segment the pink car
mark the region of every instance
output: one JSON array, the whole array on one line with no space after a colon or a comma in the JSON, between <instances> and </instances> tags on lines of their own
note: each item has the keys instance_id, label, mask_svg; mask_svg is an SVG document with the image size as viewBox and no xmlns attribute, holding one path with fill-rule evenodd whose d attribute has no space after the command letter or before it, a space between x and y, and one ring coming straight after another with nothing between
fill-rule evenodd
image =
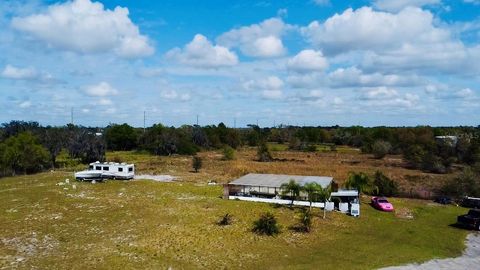
<instances>
[{"instance_id":1,"label":"pink car","mask_svg":"<svg viewBox=\"0 0 480 270\"><path fill-rule=\"evenodd\" d=\"M390 212L394 211L393 205L384 197L372 197L371 200L372 205L379 210L383 211Z\"/></svg>"}]
</instances>

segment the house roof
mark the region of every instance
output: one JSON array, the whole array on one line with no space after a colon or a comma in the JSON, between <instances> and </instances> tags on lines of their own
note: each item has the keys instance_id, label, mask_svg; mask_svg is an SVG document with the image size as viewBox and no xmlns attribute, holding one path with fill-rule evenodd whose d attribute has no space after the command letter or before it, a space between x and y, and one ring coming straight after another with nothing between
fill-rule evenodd
<instances>
[{"instance_id":1,"label":"house roof","mask_svg":"<svg viewBox=\"0 0 480 270\"><path fill-rule=\"evenodd\" d=\"M250 173L235 180L229 183L230 185L247 186L273 187L279 188L282 184L287 183L291 180L293 180L302 186L308 183L314 182L320 185L324 188L331 184L333 178L326 176L312 176L290 175L268 174L256 174Z\"/></svg>"}]
</instances>

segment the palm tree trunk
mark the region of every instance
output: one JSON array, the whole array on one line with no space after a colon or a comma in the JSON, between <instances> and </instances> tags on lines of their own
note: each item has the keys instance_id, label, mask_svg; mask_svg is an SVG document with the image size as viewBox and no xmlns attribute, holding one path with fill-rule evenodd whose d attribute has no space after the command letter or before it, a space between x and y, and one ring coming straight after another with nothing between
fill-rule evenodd
<instances>
[{"instance_id":1,"label":"palm tree trunk","mask_svg":"<svg viewBox=\"0 0 480 270\"><path fill-rule=\"evenodd\" d=\"M324 201L323 217L324 220L326 217L326 201Z\"/></svg>"}]
</instances>

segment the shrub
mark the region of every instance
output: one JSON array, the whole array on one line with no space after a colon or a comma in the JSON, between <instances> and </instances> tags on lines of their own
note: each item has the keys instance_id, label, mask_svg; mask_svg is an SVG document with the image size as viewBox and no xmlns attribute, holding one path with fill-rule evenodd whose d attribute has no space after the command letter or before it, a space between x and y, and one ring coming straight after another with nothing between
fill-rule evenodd
<instances>
[{"instance_id":1,"label":"shrub","mask_svg":"<svg viewBox=\"0 0 480 270\"><path fill-rule=\"evenodd\" d=\"M405 150L403 155L404 159L408 164L409 167L416 169L418 169L422 167L423 162L425 154L425 150L422 146L416 145L411 145Z\"/></svg>"},{"instance_id":2,"label":"shrub","mask_svg":"<svg viewBox=\"0 0 480 270\"><path fill-rule=\"evenodd\" d=\"M227 213L228 214L223 215L217 223L218 225L222 226L231 225L233 223L233 219L231 215Z\"/></svg>"},{"instance_id":3,"label":"shrub","mask_svg":"<svg viewBox=\"0 0 480 270\"><path fill-rule=\"evenodd\" d=\"M463 170L461 174L456 177L452 178L444 184L440 190L440 194L451 196L458 199L465 196L480 197L480 181L479 176L470 168L468 167Z\"/></svg>"},{"instance_id":4,"label":"shrub","mask_svg":"<svg viewBox=\"0 0 480 270\"><path fill-rule=\"evenodd\" d=\"M331 144L330 147L330 151L332 152L336 152L337 151L337 147L336 144Z\"/></svg>"},{"instance_id":5,"label":"shrub","mask_svg":"<svg viewBox=\"0 0 480 270\"><path fill-rule=\"evenodd\" d=\"M392 180L388 177L384 175L381 171L376 171L374 177L374 184L377 188L378 189L374 191L374 194L379 195L388 196L388 197L397 195L398 193L398 187L397 183Z\"/></svg>"},{"instance_id":6,"label":"shrub","mask_svg":"<svg viewBox=\"0 0 480 270\"><path fill-rule=\"evenodd\" d=\"M377 188L372 182L370 178L366 173L360 172L358 173L354 172L350 172L345 184L347 188L353 188L357 190L358 190L359 194L368 193L366 194L374 193Z\"/></svg>"},{"instance_id":7,"label":"shrub","mask_svg":"<svg viewBox=\"0 0 480 270\"><path fill-rule=\"evenodd\" d=\"M201 169L202 165L202 161L201 157L197 156L193 156L192 162L192 166L195 171L196 172L197 172Z\"/></svg>"},{"instance_id":8,"label":"shrub","mask_svg":"<svg viewBox=\"0 0 480 270\"><path fill-rule=\"evenodd\" d=\"M258 147L257 153L258 161L263 162L268 162L273 160L272 156L265 141L261 141Z\"/></svg>"},{"instance_id":9,"label":"shrub","mask_svg":"<svg viewBox=\"0 0 480 270\"><path fill-rule=\"evenodd\" d=\"M375 142L372 147L372 152L375 158L377 159L381 159L385 157L390 151L392 147L390 143L382 140L379 140Z\"/></svg>"},{"instance_id":10,"label":"shrub","mask_svg":"<svg viewBox=\"0 0 480 270\"><path fill-rule=\"evenodd\" d=\"M271 236L278 234L280 231L279 226L275 217L272 213L266 213L262 214L260 218L253 223L253 227L252 231L255 233L262 235L266 235Z\"/></svg>"},{"instance_id":11,"label":"shrub","mask_svg":"<svg viewBox=\"0 0 480 270\"><path fill-rule=\"evenodd\" d=\"M235 159L235 150L233 148L229 146L225 146L223 149L223 159L226 160L231 160Z\"/></svg>"},{"instance_id":12,"label":"shrub","mask_svg":"<svg viewBox=\"0 0 480 270\"><path fill-rule=\"evenodd\" d=\"M311 211L307 210L306 211L302 211L299 217L299 221L300 225L299 229L304 232L310 232L312 227L312 216Z\"/></svg>"},{"instance_id":13,"label":"shrub","mask_svg":"<svg viewBox=\"0 0 480 270\"><path fill-rule=\"evenodd\" d=\"M314 144L310 144L306 146L305 149L306 152L316 152L317 150L316 146Z\"/></svg>"}]
</instances>

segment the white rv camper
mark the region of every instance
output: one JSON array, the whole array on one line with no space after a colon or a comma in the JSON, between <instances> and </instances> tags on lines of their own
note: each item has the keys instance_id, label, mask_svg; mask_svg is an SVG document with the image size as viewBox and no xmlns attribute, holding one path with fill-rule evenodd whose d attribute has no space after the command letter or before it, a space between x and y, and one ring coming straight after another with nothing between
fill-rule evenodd
<instances>
[{"instance_id":1,"label":"white rv camper","mask_svg":"<svg viewBox=\"0 0 480 270\"><path fill-rule=\"evenodd\" d=\"M133 179L135 171L134 164L119 163L109 162L102 163L98 161L90 164L88 170L82 171L75 173L75 178L80 181L89 180L117 179L125 179L123 180Z\"/></svg>"}]
</instances>

